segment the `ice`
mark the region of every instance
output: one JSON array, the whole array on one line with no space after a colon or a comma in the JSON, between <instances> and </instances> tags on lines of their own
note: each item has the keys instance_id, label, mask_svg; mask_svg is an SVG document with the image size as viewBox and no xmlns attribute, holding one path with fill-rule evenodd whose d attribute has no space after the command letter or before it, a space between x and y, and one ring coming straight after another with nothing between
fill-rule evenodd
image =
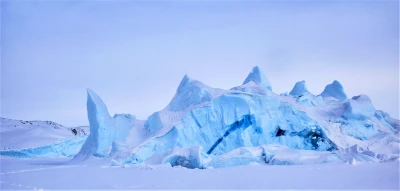
<instances>
[{"instance_id":1,"label":"ice","mask_svg":"<svg viewBox=\"0 0 400 191\"><path fill-rule=\"evenodd\" d=\"M90 125L90 134L81 149L80 155L92 155L100 157L104 157L108 156L111 150L112 143L115 135L115 125L111 118L109 114L106 106L99 96L91 90L87 88L87 109L88 117Z\"/></svg>"},{"instance_id":2,"label":"ice","mask_svg":"<svg viewBox=\"0 0 400 191\"><path fill-rule=\"evenodd\" d=\"M342 86L338 81L334 80L332 84L328 84L325 88L323 92L320 95L325 98L328 97L332 97L340 100L343 101L347 100L347 96Z\"/></svg>"},{"instance_id":3,"label":"ice","mask_svg":"<svg viewBox=\"0 0 400 191\"><path fill-rule=\"evenodd\" d=\"M78 136L70 138L46 145L37 147L21 149L5 149L0 150L0 155L5 156L20 158L43 157L71 157L77 154L80 150L83 144L87 138L87 136L83 135L82 136Z\"/></svg>"},{"instance_id":4,"label":"ice","mask_svg":"<svg viewBox=\"0 0 400 191\"><path fill-rule=\"evenodd\" d=\"M110 117L107 107L98 95L88 88L87 106L88 116L90 127L90 134L79 152L75 157L77 159L84 159L91 156L100 157L107 157L111 154L115 154L115 157L125 156L124 151L144 140L150 134L144 129L143 121L137 120L133 115L127 114L115 114L113 118Z\"/></svg>"},{"instance_id":5,"label":"ice","mask_svg":"<svg viewBox=\"0 0 400 191\"><path fill-rule=\"evenodd\" d=\"M387 113L376 111L368 97L364 95L356 96L348 100L340 83L336 81L326 87L321 95L316 96L308 92L304 81L297 82L291 93L278 95L271 91L271 86L258 67L254 67L242 85L226 90L212 88L185 75L170 103L162 110L154 113L145 120L140 120L129 114L116 114L111 117L104 102L92 90L88 89L87 108L91 132L77 155L74 156L75 161L81 161L89 158L103 161L115 166L155 165L165 163L175 166L181 166L189 168L218 168L256 163L281 164L306 164L336 162L348 163L378 162L395 160L400 152L398 148L400 141L398 137L399 121L390 117ZM29 148L40 156L51 156L45 154L46 149ZM363 151L348 151L356 143ZM49 153L55 152L48 149Z\"/></svg>"},{"instance_id":6,"label":"ice","mask_svg":"<svg viewBox=\"0 0 400 191\"><path fill-rule=\"evenodd\" d=\"M371 101L369 97L365 95L358 95L360 96L355 96L351 99L349 99L346 105L347 106L346 110L343 115L344 117L362 120L370 118L375 115L376 110Z\"/></svg>"},{"instance_id":7,"label":"ice","mask_svg":"<svg viewBox=\"0 0 400 191\"><path fill-rule=\"evenodd\" d=\"M243 84L243 85L252 81L253 82L258 85L267 89L272 90L272 89L271 85L270 85L268 80L262 72L258 66L255 66L244 81Z\"/></svg>"},{"instance_id":8,"label":"ice","mask_svg":"<svg viewBox=\"0 0 400 191\"><path fill-rule=\"evenodd\" d=\"M293 88L290 92L289 94L293 96L297 96L300 97L304 95L309 92L307 88L304 80L302 81L297 82Z\"/></svg>"},{"instance_id":9,"label":"ice","mask_svg":"<svg viewBox=\"0 0 400 191\"><path fill-rule=\"evenodd\" d=\"M210 159L207 154L203 151L201 147L197 146L193 146L193 147L186 148L182 148L176 147L172 149L168 152L166 153L162 160L162 163L168 163L172 165L170 166L182 166L188 168L194 169L195 168L202 169L206 168L207 163L211 160Z\"/></svg>"}]
</instances>

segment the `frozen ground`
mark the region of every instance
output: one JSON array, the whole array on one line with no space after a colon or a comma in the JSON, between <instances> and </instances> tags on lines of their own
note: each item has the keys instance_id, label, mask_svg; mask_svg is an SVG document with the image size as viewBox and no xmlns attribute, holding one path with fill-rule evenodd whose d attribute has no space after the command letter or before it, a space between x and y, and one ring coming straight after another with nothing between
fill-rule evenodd
<instances>
[{"instance_id":1,"label":"frozen ground","mask_svg":"<svg viewBox=\"0 0 400 191\"><path fill-rule=\"evenodd\" d=\"M189 169L181 167L171 167L167 165L126 167L128 168L104 166L98 164L82 165L67 165L63 164L67 159L16 159L1 157L1 190L18 189L26 190L39 189L49 190L60 189L78 189L83 190L92 189L206 189L283 189L350 190L360 189L365 190L399 190L399 161L383 163L366 163L354 165L344 164L285 165L266 165L258 164L215 169Z\"/></svg>"}]
</instances>

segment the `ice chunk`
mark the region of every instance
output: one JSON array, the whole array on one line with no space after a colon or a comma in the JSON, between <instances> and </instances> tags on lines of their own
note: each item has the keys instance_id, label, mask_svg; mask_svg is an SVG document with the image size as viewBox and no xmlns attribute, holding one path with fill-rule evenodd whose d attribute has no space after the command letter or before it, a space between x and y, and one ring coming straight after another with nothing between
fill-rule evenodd
<instances>
[{"instance_id":1,"label":"ice chunk","mask_svg":"<svg viewBox=\"0 0 400 191\"><path fill-rule=\"evenodd\" d=\"M261 147L241 147L225 154L214 157L208 165L208 166L216 168L232 167L233 166L246 165L254 162L259 163L265 163L264 152L263 148Z\"/></svg>"},{"instance_id":2,"label":"ice chunk","mask_svg":"<svg viewBox=\"0 0 400 191\"><path fill-rule=\"evenodd\" d=\"M262 72L258 66L255 66L244 81L243 84L243 85L251 81L255 82L254 83L270 90L272 90L272 89L271 85L270 85L268 80Z\"/></svg>"},{"instance_id":3,"label":"ice chunk","mask_svg":"<svg viewBox=\"0 0 400 191\"><path fill-rule=\"evenodd\" d=\"M374 116L376 111L369 97L365 95L358 95L360 96L355 96L346 103L347 108L344 113L343 116L347 118L350 118L363 120Z\"/></svg>"},{"instance_id":4,"label":"ice chunk","mask_svg":"<svg viewBox=\"0 0 400 191\"><path fill-rule=\"evenodd\" d=\"M298 97L302 96L307 93L309 93L308 89L307 88L304 79L303 81L297 82L293 88L290 92L290 95L294 96L298 96Z\"/></svg>"},{"instance_id":5,"label":"ice chunk","mask_svg":"<svg viewBox=\"0 0 400 191\"><path fill-rule=\"evenodd\" d=\"M342 101L347 100L347 95L346 95L342 86L339 82L335 80L332 84L328 84L325 88L323 92L320 95L325 98L328 97L332 97L338 99Z\"/></svg>"},{"instance_id":6,"label":"ice chunk","mask_svg":"<svg viewBox=\"0 0 400 191\"><path fill-rule=\"evenodd\" d=\"M207 154L203 152L202 148L198 146L192 146L194 147L184 148L174 148L165 154L165 155L162 160L162 163L170 163L172 167L173 166L181 166L192 169L197 168L202 169L206 168L207 164L210 160Z\"/></svg>"}]
</instances>

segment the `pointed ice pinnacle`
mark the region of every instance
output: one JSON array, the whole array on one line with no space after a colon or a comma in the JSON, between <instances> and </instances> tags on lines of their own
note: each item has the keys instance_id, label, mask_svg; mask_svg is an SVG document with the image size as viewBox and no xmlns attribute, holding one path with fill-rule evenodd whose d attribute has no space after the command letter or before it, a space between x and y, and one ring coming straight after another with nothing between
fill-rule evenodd
<instances>
[{"instance_id":1,"label":"pointed ice pinnacle","mask_svg":"<svg viewBox=\"0 0 400 191\"><path fill-rule=\"evenodd\" d=\"M243 85L248 83L248 82L252 81L257 84L261 86L270 90L272 90L272 88L264 74L263 74L258 66L255 66L249 74L243 83Z\"/></svg>"},{"instance_id":2,"label":"pointed ice pinnacle","mask_svg":"<svg viewBox=\"0 0 400 191\"><path fill-rule=\"evenodd\" d=\"M347 100L347 95L346 95L342 86L338 81L334 80L332 84L328 84L325 88L323 92L320 95L325 98L328 97L332 97L340 100L343 101Z\"/></svg>"},{"instance_id":3,"label":"pointed ice pinnacle","mask_svg":"<svg viewBox=\"0 0 400 191\"><path fill-rule=\"evenodd\" d=\"M88 117L90 125L90 132L89 136L85 142L79 154L92 155L99 157L105 157L109 155L114 137L115 131L115 126L112 119L109 114L106 106L99 96L91 90L87 88L87 107Z\"/></svg>"},{"instance_id":4,"label":"pointed ice pinnacle","mask_svg":"<svg viewBox=\"0 0 400 191\"><path fill-rule=\"evenodd\" d=\"M308 93L308 89L307 88L304 80L302 81L297 82L293 88L290 93L290 95L295 96L302 96L306 93Z\"/></svg>"},{"instance_id":5,"label":"pointed ice pinnacle","mask_svg":"<svg viewBox=\"0 0 400 191\"><path fill-rule=\"evenodd\" d=\"M171 101L169 107L172 111L176 111L185 109L191 105L196 105L201 103L205 101L210 101L212 97L211 93L210 95L211 88L196 80L191 79L188 75L185 75L180 84L175 95Z\"/></svg>"}]
</instances>

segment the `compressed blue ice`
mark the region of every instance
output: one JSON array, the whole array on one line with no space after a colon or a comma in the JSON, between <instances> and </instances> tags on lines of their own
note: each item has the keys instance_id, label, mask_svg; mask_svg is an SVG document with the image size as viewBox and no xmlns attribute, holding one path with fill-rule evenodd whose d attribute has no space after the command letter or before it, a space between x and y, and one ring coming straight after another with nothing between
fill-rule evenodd
<instances>
[{"instance_id":1,"label":"compressed blue ice","mask_svg":"<svg viewBox=\"0 0 400 191\"><path fill-rule=\"evenodd\" d=\"M190 168L226 167L253 163L286 164L304 164L334 162L363 161L378 162L377 156L389 161L399 156L398 145L399 120L393 119L386 113L375 109L370 99L364 95L356 96L349 100L341 84L336 81L326 86L320 96L312 95L307 89L304 81L297 82L290 94L276 94L271 91L271 86L259 67L254 67L241 86L226 90L212 88L185 75L170 103L162 110L154 113L145 120L140 120L129 114L117 114L111 118L104 102L92 90L88 89L87 108L91 132L75 159L85 160L90 157L97 157L109 159L112 165L131 165L168 163L172 166L178 165ZM356 151L346 152L342 150L357 145L364 148L363 152Z\"/></svg>"}]
</instances>

